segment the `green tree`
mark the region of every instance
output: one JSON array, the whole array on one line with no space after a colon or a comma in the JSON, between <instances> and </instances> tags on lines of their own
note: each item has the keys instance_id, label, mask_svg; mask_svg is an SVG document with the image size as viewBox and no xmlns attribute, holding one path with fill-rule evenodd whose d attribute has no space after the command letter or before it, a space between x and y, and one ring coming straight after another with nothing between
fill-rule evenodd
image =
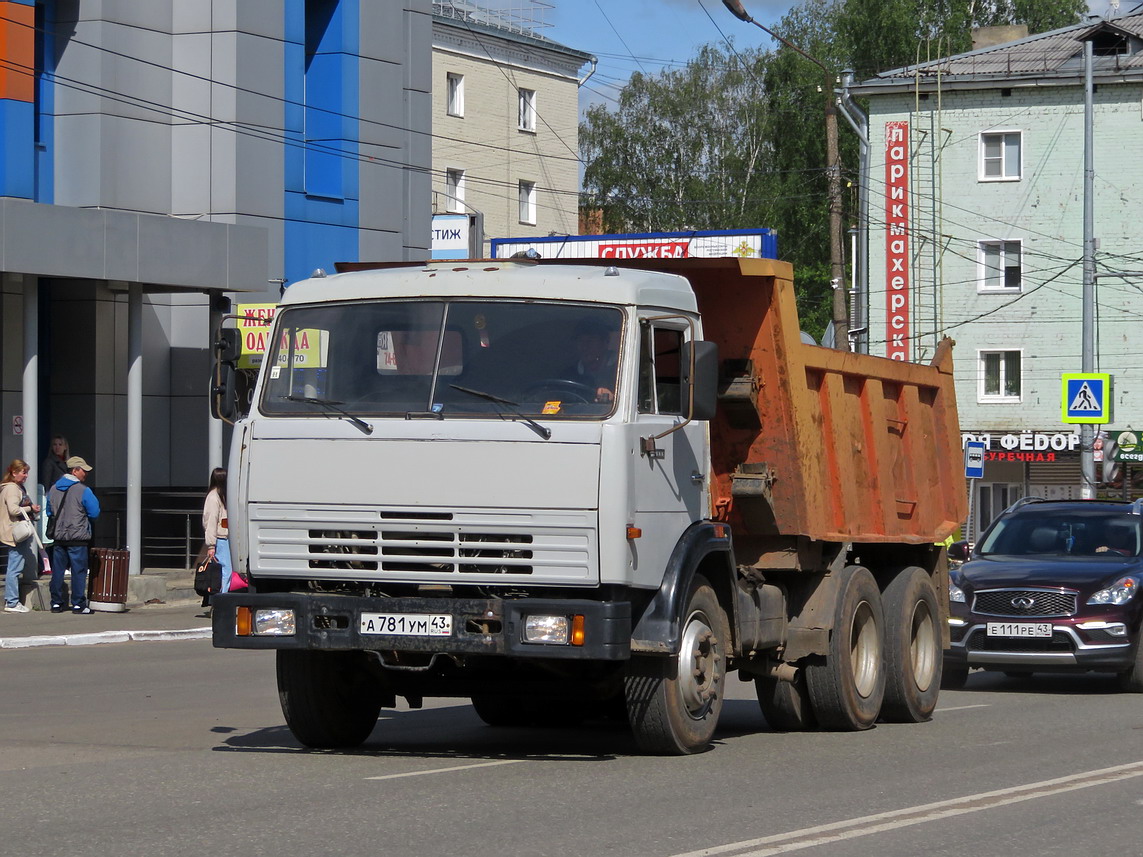
<instances>
[{"instance_id":1,"label":"green tree","mask_svg":"<svg viewBox=\"0 0 1143 857\"><path fill-rule=\"evenodd\" d=\"M580 150L585 164L584 181L585 205L601 209L606 231L675 230L758 226L753 207L769 161L764 108L766 99L763 83L769 55L761 50L727 53L707 45L684 68L655 75L634 74L621 93L616 109L597 104L589 108L580 129Z\"/></svg>"}]
</instances>

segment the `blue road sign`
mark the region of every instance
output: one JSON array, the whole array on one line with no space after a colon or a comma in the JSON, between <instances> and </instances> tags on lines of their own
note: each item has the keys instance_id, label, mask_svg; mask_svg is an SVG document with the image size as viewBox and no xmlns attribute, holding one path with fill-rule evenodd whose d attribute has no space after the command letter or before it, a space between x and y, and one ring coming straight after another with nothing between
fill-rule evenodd
<instances>
[{"instance_id":1,"label":"blue road sign","mask_svg":"<svg viewBox=\"0 0 1143 857\"><path fill-rule=\"evenodd\" d=\"M1111 375L1104 373L1073 373L1062 375L1062 422L1067 423L1094 423L1101 424L1110 423Z\"/></svg>"},{"instance_id":2,"label":"blue road sign","mask_svg":"<svg viewBox=\"0 0 1143 857\"><path fill-rule=\"evenodd\" d=\"M985 443L976 441L969 441L965 443L964 453L965 477L969 479L976 479L983 478L984 468Z\"/></svg>"}]
</instances>

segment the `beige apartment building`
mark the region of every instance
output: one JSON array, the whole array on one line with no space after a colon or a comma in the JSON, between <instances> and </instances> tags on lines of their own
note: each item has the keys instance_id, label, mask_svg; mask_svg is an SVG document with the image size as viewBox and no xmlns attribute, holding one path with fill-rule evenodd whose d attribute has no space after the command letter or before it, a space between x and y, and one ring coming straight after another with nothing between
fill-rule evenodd
<instances>
[{"instance_id":1,"label":"beige apartment building","mask_svg":"<svg viewBox=\"0 0 1143 857\"><path fill-rule=\"evenodd\" d=\"M537 32L542 23L532 16L487 9L465 2L433 3L432 113L433 135L432 167L433 214L477 214L483 223L482 255L489 256L489 239L574 234L578 231L578 89L595 68L595 57L549 40Z\"/></svg>"}]
</instances>

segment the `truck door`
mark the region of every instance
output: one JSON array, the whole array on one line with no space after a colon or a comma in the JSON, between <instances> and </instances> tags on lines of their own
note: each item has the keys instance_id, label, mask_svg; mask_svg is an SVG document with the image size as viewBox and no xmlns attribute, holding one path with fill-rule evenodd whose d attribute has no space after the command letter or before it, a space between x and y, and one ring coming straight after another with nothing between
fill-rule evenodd
<instances>
[{"instance_id":1,"label":"truck door","mask_svg":"<svg viewBox=\"0 0 1143 857\"><path fill-rule=\"evenodd\" d=\"M635 578L641 582L646 575L648 582L660 580L664 567L679 537L691 523L708 516L709 501L706 451L707 423L691 422L679 430L657 440L653 451L644 451L642 440L659 435L686 421L687 404L682 391L681 345L689 336L689 324L681 317L652 319L648 313L641 321L638 373L637 414L633 426L632 475L634 522L643 532L636 549Z\"/></svg>"}]
</instances>

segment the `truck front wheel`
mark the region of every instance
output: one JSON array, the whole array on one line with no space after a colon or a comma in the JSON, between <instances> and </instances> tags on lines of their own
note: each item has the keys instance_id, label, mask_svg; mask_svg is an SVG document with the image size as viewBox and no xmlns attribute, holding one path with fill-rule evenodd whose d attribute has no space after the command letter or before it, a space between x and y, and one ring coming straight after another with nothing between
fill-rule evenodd
<instances>
[{"instance_id":1,"label":"truck front wheel","mask_svg":"<svg viewBox=\"0 0 1143 857\"><path fill-rule=\"evenodd\" d=\"M821 727L844 731L855 731L870 728L878 718L884 696L886 680L883 658L883 634L884 620L880 591L871 573L861 566L847 566L838 575L832 627L826 657L812 659L805 666L807 685L813 711Z\"/></svg>"},{"instance_id":2,"label":"truck front wheel","mask_svg":"<svg viewBox=\"0 0 1143 857\"><path fill-rule=\"evenodd\" d=\"M358 746L368 738L377 722L382 702L381 690L377 678L369 673L365 652L332 652L297 650L278 650L276 664L277 679L280 701L287 725L295 738L307 747L326 749L344 749Z\"/></svg>"},{"instance_id":3,"label":"truck front wheel","mask_svg":"<svg viewBox=\"0 0 1143 857\"><path fill-rule=\"evenodd\" d=\"M681 628L681 645L679 654L671 659L633 658L624 684L629 720L637 743L643 751L664 755L685 755L704 749L713 736L722 707L729 640L726 617L711 586L703 577L696 576L691 588Z\"/></svg>"},{"instance_id":4,"label":"truck front wheel","mask_svg":"<svg viewBox=\"0 0 1143 857\"><path fill-rule=\"evenodd\" d=\"M943 653L937 596L931 578L923 569L914 566L906 568L896 575L882 594L882 599L886 623L886 691L881 713L882 719L893 722L922 722L930 719L938 701Z\"/></svg>"}]
</instances>

